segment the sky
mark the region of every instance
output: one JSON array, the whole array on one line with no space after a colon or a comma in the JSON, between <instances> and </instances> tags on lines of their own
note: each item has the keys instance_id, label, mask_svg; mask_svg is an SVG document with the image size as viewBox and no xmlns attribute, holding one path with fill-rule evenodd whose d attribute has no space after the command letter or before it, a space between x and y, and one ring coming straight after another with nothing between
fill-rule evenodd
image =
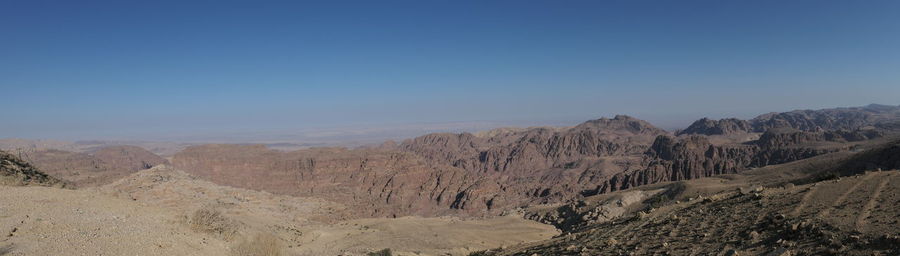
<instances>
[{"instance_id":1,"label":"sky","mask_svg":"<svg viewBox=\"0 0 900 256\"><path fill-rule=\"evenodd\" d=\"M8 0L0 2L0 137L64 139L124 138L138 139L262 132L280 133L310 129L393 127L405 125L453 123L544 124L570 123L625 113L667 128L676 128L702 117L750 117L767 112L865 105L871 103L900 105L900 1L749 1L727 0L691 1L222 1L70 1Z\"/></svg>"}]
</instances>

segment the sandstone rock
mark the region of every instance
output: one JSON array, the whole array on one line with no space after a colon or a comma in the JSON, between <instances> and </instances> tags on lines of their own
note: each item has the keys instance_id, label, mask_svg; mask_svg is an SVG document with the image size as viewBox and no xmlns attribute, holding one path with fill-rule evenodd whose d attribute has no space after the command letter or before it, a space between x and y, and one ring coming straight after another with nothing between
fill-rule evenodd
<instances>
[{"instance_id":1,"label":"sandstone rock","mask_svg":"<svg viewBox=\"0 0 900 256\"><path fill-rule=\"evenodd\" d=\"M753 129L749 121L732 118L717 120L712 120L707 118L703 118L696 121L687 128L679 132L678 135L687 134L716 135L726 135L730 134L751 132Z\"/></svg>"}]
</instances>

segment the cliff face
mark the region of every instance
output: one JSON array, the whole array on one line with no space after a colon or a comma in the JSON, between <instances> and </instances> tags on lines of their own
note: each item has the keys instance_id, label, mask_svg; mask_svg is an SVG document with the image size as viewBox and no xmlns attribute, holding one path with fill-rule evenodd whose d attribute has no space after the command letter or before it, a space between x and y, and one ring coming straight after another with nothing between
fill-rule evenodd
<instances>
[{"instance_id":1,"label":"cliff face","mask_svg":"<svg viewBox=\"0 0 900 256\"><path fill-rule=\"evenodd\" d=\"M546 128L539 128L503 134L494 137L482 138L467 134L431 134L405 141L400 146L403 150L413 152L430 160L434 160L468 170L483 172L504 172L521 173L537 169L561 167L586 157L603 157L639 154L645 150L656 136L668 133L663 130L655 127L644 121L627 116L621 115L611 119L604 118L586 122L574 127L560 131Z\"/></svg>"},{"instance_id":2,"label":"cliff face","mask_svg":"<svg viewBox=\"0 0 900 256\"><path fill-rule=\"evenodd\" d=\"M676 137L643 121L626 116L589 121L570 128L509 129L477 134L431 134L376 148L353 149L321 148L284 152L271 150L262 146L234 145L208 145L191 147L175 155L172 162L178 168L220 184L294 195L322 197L355 206L352 215L363 216L441 215L446 214L473 215L489 215L530 204L563 202L576 198L665 181L675 181L743 171L751 168L788 162L850 148L854 142L884 136L883 130L869 129L816 131L793 128L768 128L755 140L742 143L712 143L707 135L687 134ZM694 132L704 134L725 134L750 131L755 122L727 119L718 121L704 120L694 123ZM856 123L856 114L835 115L827 127L844 127L836 124Z\"/></svg>"},{"instance_id":3,"label":"cliff face","mask_svg":"<svg viewBox=\"0 0 900 256\"><path fill-rule=\"evenodd\" d=\"M287 152L271 150L261 145L205 145L190 147L174 156L173 165L197 176L224 185L261 190L283 194L321 197L353 206L357 212L351 214L362 216L431 215L452 211L452 207L463 203L465 195L462 191L478 189L474 177L460 169L448 166L429 166L422 158L407 152L372 149L351 150L335 148L320 148Z\"/></svg>"},{"instance_id":4,"label":"cliff face","mask_svg":"<svg viewBox=\"0 0 900 256\"><path fill-rule=\"evenodd\" d=\"M149 168L156 165L166 163L166 160L140 147L128 146L109 146L92 153L82 153L50 149L31 152L24 155L25 159L41 170L53 176L70 182L79 187L98 185L108 183L137 171Z\"/></svg>"}]
</instances>

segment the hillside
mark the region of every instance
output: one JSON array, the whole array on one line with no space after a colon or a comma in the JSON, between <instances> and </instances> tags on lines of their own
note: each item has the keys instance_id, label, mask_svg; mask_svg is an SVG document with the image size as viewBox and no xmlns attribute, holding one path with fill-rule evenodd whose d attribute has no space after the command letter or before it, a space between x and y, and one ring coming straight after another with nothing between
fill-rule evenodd
<instances>
[{"instance_id":1,"label":"hillside","mask_svg":"<svg viewBox=\"0 0 900 256\"><path fill-rule=\"evenodd\" d=\"M744 173L642 187L587 199L565 206L529 209L531 218L558 225L568 232L551 240L516 247L483 252L484 255L584 255L659 254L684 255L894 255L900 252L900 237L896 232L900 227L897 221L900 199L900 171L885 169L896 167L898 142L892 142L858 154L840 153L830 154L794 163L758 169ZM633 200L626 200L636 194L652 194ZM613 218L606 218L611 213L618 213ZM858 166L869 166L873 172Z\"/></svg>"},{"instance_id":2,"label":"hillside","mask_svg":"<svg viewBox=\"0 0 900 256\"><path fill-rule=\"evenodd\" d=\"M78 187L87 187L105 184L119 179L137 171L147 169L156 165L167 163L165 159L137 146L106 146L87 153L49 149L42 149L22 153L22 157L39 169L49 174L71 183Z\"/></svg>"},{"instance_id":3,"label":"hillside","mask_svg":"<svg viewBox=\"0 0 900 256\"><path fill-rule=\"evenodd\" d=\"M341 148L318 148L284 152L269 149L261 145L206 145L189 147L173 156L171 164L192 174L219 184L289 195L320 197L346 203L357 217L432 216L448 215L473 216L495 215L527 205L559 203L588 196L616 191L653 183L694 179L716 175L737 173L754 168L795 161L829 153L854 150L873 141L896 135L900 130L888 125L899 120L900 107L876 105L867 107L798 111L763 115L750 121L731 119L720 121L703 120L676 136L645 121L624 115L587 121L577 126L556 128L505 129L477 134L436 133L374 148L345 149ZM748 127L753 128L742 135L728 134ZM712 135L690 133L706 131L715 130ZM710 124L711 128L694 127Z\"/></svg>"},{"instance_id":4,"label":"hillside","mask_svg":"<svg viewBox=\"0 0 900 256\"><path fill-rule=\"evenodd\" d=\"M456 218L425 218L417 217L343 220L335 211L345 207L341 204L316 198L293 197L216 185L196 178L176 169L162 165L130 175L116 182L102 186L76 190L52 188L0 186L0 228L6 232L0 240L0 251L5 255L55 255L61 252L74 255L129 255L139 251L141 255L231 255L247 241L263 234L272 237L276 250L287 255L358 255L389 248L398 255L464 255L474 251L546 239L558 234L554 227L514 216L467 220Z\"/></svg>"},{"instance_id":5,"label":"hillside","mask_svg":"<svg viewBox=\"0 0 900 256\"><path fill-rule=\"evenodd\" d=\"M28 163L13 155L3 151L0 151L0 185L35 185L48 186L65 187L70 185L65 182L40 171Z\"/></svg>"}]
</instances>

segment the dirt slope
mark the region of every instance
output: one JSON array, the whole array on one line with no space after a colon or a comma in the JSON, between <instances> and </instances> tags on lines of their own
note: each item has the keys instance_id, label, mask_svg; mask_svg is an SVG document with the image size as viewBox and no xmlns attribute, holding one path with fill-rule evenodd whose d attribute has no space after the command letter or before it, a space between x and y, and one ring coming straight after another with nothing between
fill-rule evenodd
<instances>
[{"instance_id":1,"label":"dirt slope","mask_svg":"<svg viewBox=\"0 0 900 256\"><path fill-rule=\"evenodd\" d=\"M900 199L900 171L884 171L799 186L787 186L783 188L766 188L760 191L722 193L656 209L651 212L588 227L581 231L529 246L513 248L491 254L498 255L618 255L626 254L645 255L667 254L672 255L717 255L733 250L742 255L761 255L785 249L797 255L897 255L900 251L899 223Z\"/></svg>"},{"instance_id":2,"label":"dirt slope","mask_svg":"<svg viewBox=\"0 0 900 256\"><path fill-rule=\"evenodd\" d=\"M4 151L0 151L0 185L37 185L63 187L70 186L67 183L38 170L33 166L17 157Z\"/></svg>"},{"instance_id":3,"label":"dirt slope","mask_svg":"<svg viewBox=\"0 0 900 256\"><path fill-rule=\"evenodd\" d=\"M368 252L389 248L397 255L465 255L473 251L547 239L559 233L554 227L514 216L478 219L404 217L400 218L360 219L343 221L333 213L344 205L320 199L284 196L258 191L219 186L164 165L135 173L119 181L100 187L76 190L38 187L20 187L0 186L0 252L10 255L227 255L243 240L261 233L274 235L285 255L363 255ZM227 235L194 229L190 223L192 214L202 207L219 210L235 232Z\"/></svg>"},{"instance_id":4,"label":"dirt slope","mask_svg":"<svg viewBox=\"0 0 900 256\"><path fill-rule=\"evenodd\" d=\"M657 184L588 198L565 205L532 207L525 209L529 218L559 226L566 234L550 240L484 253L490 255L724 255L730 252L740 255L782 255L786 252L796 255L897 255L900 251L900 171L887 169L896 166L898 142L894 141L857 153L843 152L825 155L787 164L764 167L741 173L670 183ZM618 218L607 218L608 214L617 212ZM651 197L646 193L663 190ZM644 196L629 200L636 193Z\"/></svg>"},{"instance_id":5,"label":"dirt slope","mask_svg":"<svg viewBox=\"0 0 900 256\"><path fill-rule=\"evenodd\" d=\"M108 146L87 153L49 149L23 153L23 159L31 163L39 169L57 178L68 181L79 187L86 187L102 185L119 179L137 171L147 169L156 165L167 163L166 160L142 148L134 146Z\"/></svg>"},{"instance_id":6,"label":"dirt slope","mask_svg":"<svg viewBox=\"0 0 900 256\"><path fill-rule=\"evenodd\" d=\"M141 206L129 200L124 200L87 191L39 187L18 187L0 186L0 248L0 252L6 251L6 255L226 255L228 246L225 242L203 234L199 234L178 223L175 213L167 209Z\"/></svg>"},{"instance_id":7,"label":"dirt slope","mask_svg":"<svg viewBox=\"0 0 900 256\"><path fill-rule=\"evenodd\" d=\"M389 247L398 254L418 252L422 255L464 255L468 252L546 239L559 233L554 227L514 216L469 220L454 218L429 218L415 217L342 220L348 216L339 215L346 206L341 204L316 198L283 196L266 192L221 186L194 177L174 168L163 165L133 174L116 182L91 190L101 194L111 195L143 206L167 208L182 220L200 208L211 207L219 210L228 218L237 222L236 237L248 237L258 233L274 234L283 243L286 253L303 255L333 255L342 254L357 255Z\"/></svg>"}]
</instances>

